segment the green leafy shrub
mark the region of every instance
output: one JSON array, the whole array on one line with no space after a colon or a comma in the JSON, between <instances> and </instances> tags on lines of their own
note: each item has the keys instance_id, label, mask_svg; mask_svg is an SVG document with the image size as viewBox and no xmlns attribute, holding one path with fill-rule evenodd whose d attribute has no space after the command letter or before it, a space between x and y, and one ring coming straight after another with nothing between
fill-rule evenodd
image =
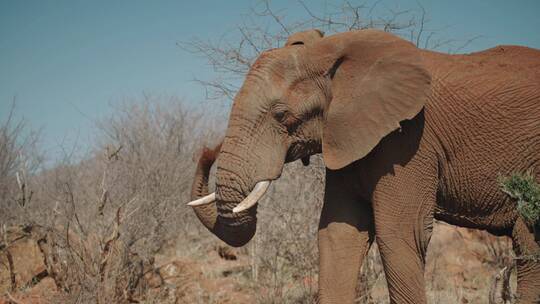
<instances>
[{"instance_id":1,"label":"green leafy shrub","mask_svg":"<svg viewBox=\"0 0 540 304\"><path fill-rule=\"evenodd\" d=\"M540 185L536 182L531 170L523 174L519 173L515 173L508 177L499 176L499 183L501 184L502 190L512 198L517 200L517 205L518 211L522 217L532 225L540 225Z\"/></svg>"}]
</instances>

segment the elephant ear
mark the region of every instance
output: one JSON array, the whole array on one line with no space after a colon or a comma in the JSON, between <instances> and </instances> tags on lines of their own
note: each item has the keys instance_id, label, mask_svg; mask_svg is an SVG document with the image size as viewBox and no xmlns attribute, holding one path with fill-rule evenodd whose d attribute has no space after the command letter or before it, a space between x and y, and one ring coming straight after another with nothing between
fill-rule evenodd
<instances>
[{"instance_id":1,"label":"elephant ear","mask_svg":"<svg viewBox=\"0 0 540 304\"><path fill-rule=\"evenodd\" d=\"M298 45L310 45L319 40L324 36L323 32L317 29L312 29L310 30L304 31L292 34L293 35L289 36L286 42L285 46Z\"/></svg>"},{"instance_id":2,"label":"elephant ear","mask_svg":"<svg viewBox=\"0 0 540 304\"><path fill-rule=\"evenodd\" d=\"M327 110L323 130L322 152L325 163L329 169L339 169L367 155L380 141L383 137L400 127L400 122L415 117L421 110L429 97L431 89L431 77L423 65L420 51L411 43L391 34L373 30L367 30L344 34L333 44L341 44L339 56L335 57L328 74L331 79L332 98Z\"/></svg>"}]
</instances>

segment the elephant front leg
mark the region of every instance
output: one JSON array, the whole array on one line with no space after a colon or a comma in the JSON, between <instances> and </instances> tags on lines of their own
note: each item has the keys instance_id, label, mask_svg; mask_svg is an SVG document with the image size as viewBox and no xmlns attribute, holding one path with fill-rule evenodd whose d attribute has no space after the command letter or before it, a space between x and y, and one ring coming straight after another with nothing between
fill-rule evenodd
<instances>
[{"instance_id":1,"label":"elephant front leg","mask_svg":"<svg viewBox=\"0 0 540 304\"><path fill-rule=\"evenodd\" d=\"M327 172L324 204L321 216L318 236L320 260L319 289L319 304L345 304L354 302L358 275L363 261L369 249L373 239L373 221L371 205L355 196L345 186L345 177L336 172L331 173Z\"/></svg>"},{"instance_id":2,"label":"elephant front leg","mask_svg":"<svg viewBox=\"0 0 540 304\"><path fill-rule=\"evenodd\" d=\"M387 280L390 299L391 303L401 303L419 304L426 303L424 272L425 266L425 257L433 226L433 214L436 192L436 183L422 183L410 176L397 182L384 181L374 196L373 204L376 232L376 239L380 252Z\"/></svg>"}]
</instances>

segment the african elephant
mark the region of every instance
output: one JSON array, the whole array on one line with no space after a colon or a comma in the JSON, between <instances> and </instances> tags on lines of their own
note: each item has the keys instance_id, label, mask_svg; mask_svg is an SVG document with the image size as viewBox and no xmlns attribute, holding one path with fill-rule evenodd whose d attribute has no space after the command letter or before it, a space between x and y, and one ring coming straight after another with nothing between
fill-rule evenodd
<instances>
[{"instance_id":1,"label":"african elephant","mask_svg":"<svg viewBox=\"0 0 540 304\"><path fill-rule=\"evenodd\" d=\"M319 303L353 303L359 269L373 240L378 242L392 303L425 303L424 264L434 218L459 226L486 230L492 234L510 236L517 255L540 250L531 231L517 214L515 204L499 188L497 176L532 169L536 177L540 179L540 50L516 46L501 46L469 55L450 55L416 48L413 44L392 34L375 30L359 30L325 37L314 32L300 33L284 47L265 51L252 66L233 103L228 126L218 159L216 174L216 192L207 195L207 175L195 181L192 206L204 225L218 237L232 246L242 246L252 238L256 229L257 202L273 180L279 178L285 163L322 153L326 168L325 195L318 236L320 260ZM530 260L517 260L519 303L538 303L540 299L540 264ZM209 169L199 166L199 173ZM309 38L302 44L302 36Z\"/></svg>"}]
</instances>

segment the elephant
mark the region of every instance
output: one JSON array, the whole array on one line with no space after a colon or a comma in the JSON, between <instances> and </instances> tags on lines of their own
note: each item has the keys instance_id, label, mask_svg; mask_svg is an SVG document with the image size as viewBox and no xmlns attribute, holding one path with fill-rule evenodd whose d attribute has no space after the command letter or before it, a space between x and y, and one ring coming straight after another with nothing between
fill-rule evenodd
<instances>
[{"instance_id":1,"label":"elephant","mask_svg":"<svg viewBox=\"0 0 540 304\"><path fill-rule=\"evenodd\" d=\"M300 159L307 161L311 155L322 154L326 172L324 201L318 232L319 266L318 302L323 303L353 303L359 270L372 242L377 241L386 277L391 303L426 303L424 275L426 253L435 219L459 226L484 230L494 235L511 237L515 254L522 255L540 250L532 231L516 211L516 204L499 189L498 176L531 170L536 179L540 179L540 50L518 46L500 46L470 54L448 54L422 49L392 33L371 29L346 32L327 36L315 30L294 34L284 47L264 51L253 64L234 99L223 143L215 150L207 149L199 162L190 203L202 223L220 239L232 246L242 246L252 238L256 230L257 203L271 183L279 178L285 164ZM525 259L517 259L518 303L540 303L540 263ZM208 193L208 172L218 152L215 193Z\"/></svg>"}]
</instances>

